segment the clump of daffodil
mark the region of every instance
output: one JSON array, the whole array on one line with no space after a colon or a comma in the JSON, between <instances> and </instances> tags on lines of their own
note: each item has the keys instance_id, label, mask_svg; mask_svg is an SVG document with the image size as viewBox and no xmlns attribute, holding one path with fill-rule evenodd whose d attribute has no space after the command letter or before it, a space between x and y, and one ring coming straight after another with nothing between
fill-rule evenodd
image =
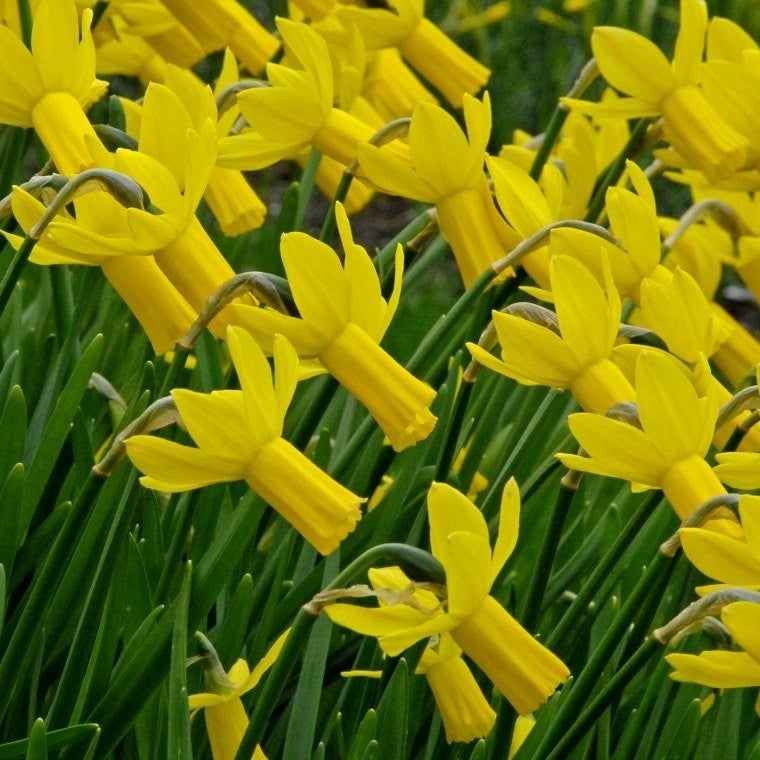
<instances>
[{"instance_id":1,"label":"clump of daffodil","mask_svg":"<svg viewBox=\"0 0 760 760\"><path fill-rule=\"evenodd\" d=\"M729 178L746 164L749 145L748 139L727 124L707 99L699 86L707 18L707 8L704 0L681 0L679 30L672 62L648 39L632 31L614 27L596 27L591 40L594 57L602 74L611 85L629 97L605 104L595 104L571 99L565 101L568 105L594 115L621 118L660 116L664 118L663 134L673 147L690 165L702 171L710 181Z\"/></svg>"},{"instance_id":2,"label":"clump of daffodil","mask_svg":"<svg viewBox=\"0 0 760 760\"><path fill-rule=\"evenodd\" d=\"M281 256L300 317L284 315L274 310L238 305L233 307L237 324L248 330L267 351L271 351L274 335L285 335L303 358L314 358L369 410L387 436L394 449L400 450L427 438L437 421L428 408L435 397L434 390L416 378L379 346L399 302L403 257L400 245L396 252L394 289L387 303L382 297L379 280L371 259L365 250L353 241L348 219L339 203L336 209L340 237L345 254L344 266L330 247L304 233L295 232L284 235L281 242Z\"/></svg>"},{"instance_id":3,"label":"clump of daffodil","mask_svg":"<svg viewBox=\"0 0 760 760\"><path fill-rule=\"evenodd\" d=\"M550 264L552 293L556 310L556 330L545 324L538 324L514 314L493 311L492 318L501 348L501 360L497 359L482 347L468 342L467 347L478 362L521 383L569 389L585 411L603 414L616 403L635 400L635 391L623 373L611 360L620 324L620 300L608 271L606 292L591 273L579 262L567 256L554 256Z\"/></svg>"},{"instance_id":4,"label":"clump of daffodil","mask_svg":"<svg viewBox=\"0 0 760 760\"><path fill-rule=\"evenodd\" d=\"M431 638L421 657L415 673L425 675L439 710L448 742L468 742L487 736L494 724L496 716L462 657L462 651L448 632ZM388 601L398 600L408 595L408 599L420 609L435 610L439 603L432 591L422 588L409 589L409 580L398 567L373 568L368 571L368 576L373 588L379 590L378 600L381 606L388 608ZM350 671L343 675L380 677L381 671ZM390 589L391 597L385 596Z\"/></svg>"},{"instance_id":5,"label":"clump of daffodil","mask_svg":"<svg viewBox=\"0 0 760 760\"><path fill-rule=\"evenodd\" d=\"M277 659L289 633L285 631L274 643L252 671L244 659L238 659L226 674L212 646L202 637L206 651L203 659L205 680L208 691L189 695L188 700L189 709L194 713L202 709L214 760L234 760L249 722L241 697L255 687ZM252 755L253 760L266 760L266 756L259 746Z\"/></svg>"},{"instance_id":6,"label":"clump of daffodil","mask_svg":"<svg viewBox=\"0 0 760 760\"><path fill-rule=\"evenodd\" d=\"M283 420L298 380L298 358L292 346L280 335L273 340L275 371L273 379L266 357L250 335L240 328L229 327L228 333L229 348L242 390L215 391L207 394L176 388L172 394L181 419L198 448L146 435L133 436L126 441L128 455L137 468L145 473L140 482L146 487L165 492L181 492L216 483L243 479L323 555L332 552L354 527L360 517L359 506L364 500L340 485L282 437Z\"/></svg>"},{"instance_id":7,"label":"clump of daffodil","mask_svg":"<svg viewBox=\"0 0 760 760\"><path fill-rule=\"evenodd\" d=\"M491 109L487 92L481 101L466 95L463 104L467 135L463 132L452 116L434 104L421 102L413 112L409 133L409 160L384 147L364 145L359 148L358 157L362 170L372 184L382 191L435 205L437 218L441 232L453 251L464 285L468 286L491 265L519 242L519 238L499 214L493 202L484 170L485 153L491 130Z\"/></svg>"},{"instance_id":8,"label":"clump of daffodil","mask_svg":"<svg viewBox=\"0 0 760 760\"><path fill-rule=\"evenodd\" d=\"M347 604L326 605L325 611L334 622L365 635L376 636L382 649L393 657L418 641L438 634L449 633L458 646L475 662L520 714L532 713L570 676L567 667L518 623L489 592L493 583L515 546L518 532L520 500L516 482L512 478L503 491L496 544L491 550L488 528L482 513L462 494L446 484L434 483L428 494L428 512L432 553L444 567L446 578L446 598L439 608L420 610L417 605L388 605L376 609Z\"/></svg>"},{"instance_id":9,"label":"clump of daffodil","mask_svg":"<svg viewBox=\"0 0 760 760\"><path fill-rule=\"evenodd\" d=\"M594 414L582 413L570 415L568 422L572 432L588 456L558 454L563 464L573 469L630 480L635 487L661 488L681 520L685 518L698 506L712 497L726 493L720 481L704 458L710 446L717 418L719 405L706 361L702 359L698 364L694 375L676 359L662 351L651 349L639 353L635 369L635 387L640 427L621 420Z\"/></svg>"},{"instance_id":10,"label":"clump of daffodil","mask_svg":"<svg viewBox=\"0 0 760 760\"><path fill-rule=\"evenodd\" d=\"M88 138L97 139L84 111L104 94L107 84L95 78L95 50L90 29L92 12L89 8L82 13L81 36L77 9L73 0L41 0L34 18L30 51L10 29L0 26L0 79L3 83L3 95L0 104L0 123L23 127L33 127L62 174L73 174L90 167L93 160L87 144Z\"/></svg>"},{"instance_id":11,"label":"clump of daffodil","mask_svg":"<svg viewBox=\"0 0 760 760\"><path fill-rule=\"evenodd\" d=\"M325 40L308 25L278 18L277 24L285 45L291 65L268 63L266 69L269 85L247 89L237 95L238 106L252 128L254 135L231 136L221 141L220 150L226 166L261 167L295 155L309 144L322 153L346 165L356 157L357 146L371 139L375 130L348 112L334 107L335 89L330 53Z\"/></svg>"},{"instance_id":12,"label":"clump of daffodil","mask_svg":"<svg viewBox=\"0 0 760 760\"><path fill-rule=\"evenodd\" d=\"M39 264L76 263L98 265L141 323L157 353L169 351L188 330L210 294L235 274L194 215L214 165L216 136L211 115L196 124L178 97L165 86L152 84L145 95L137 150L120 149L111 155L98 142L89 143L96 164L131 177L147 192L155 209L124 208L108 192L89 192L73 200L75 215L59 213L45 229L30 259ZM18 187L12 195L12 209L21 227L28 232L46 212L43 204ZM221 315L211 328L222 336L227 318ZM213 97L206 91L207 108L214 110ZM10 238L17 245L21 239Z\"/></svg>"},{"instance_id":13,"label":"clump of daffodil","mask_svg":"<svg viewBox=\"0 0 760 760\"><path fill-rule=\"evenodd\" d=\"M387 8L366 8L345 4L337 5L334 10L334 18L347 28L355 26L363 36L367 49L397 48L405 60L429 82L435 86L454 106L461 107L464 94L475 94L484 86L490 75L490 70L471 57L450 39L430 21L424 17L424 0L390 0ZM319 24L325 34L329 34L328 19Z\"/></svg>"},{"instance_id":14,"label":"clump of daffodil","mask_svg":"<svg viewBox=\"0 0 760 760\"><path fill-rule=\"evenodd\" d=\"M665 658L674 669L670 676L674 680L684 682L692 682L713 688L755 688L760 686L760 638L757 633L760 629L760 604L752 601L736 601L721 608L721 620L733 639L745 651L707 650L698 655L681 653L668 654ZM760 714L760 702L755 708Z\"/></svg>"}]
</instances>

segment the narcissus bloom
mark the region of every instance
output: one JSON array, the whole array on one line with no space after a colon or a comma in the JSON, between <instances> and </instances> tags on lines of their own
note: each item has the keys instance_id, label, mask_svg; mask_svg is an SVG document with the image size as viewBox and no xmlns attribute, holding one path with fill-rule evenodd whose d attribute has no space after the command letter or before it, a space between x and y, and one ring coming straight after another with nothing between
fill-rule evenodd
<instances>
[{"instance_id":1,"label":"narcissus bloom","mask_svg":"<svg viewBox=\"0 0 760 760\"><path fill-rule=\"evenodd\" d=\"M379 346L399 302L403 261L401 246L396 251L394 289L387 303L382 297L379 280L371 259L364 248L354 243L346 214L340 203L336 209L339 231L345 255L344 266L329 246L303 233L295 232L284 235L281 244L281 254L294 299L302 317L291 317L269 309L239 305L232 307L238 324L246 328L267 351L272 351L274 335L285 335L303 358L315 358L353 395L366 406L388 437L394 449L399 450L425 439L433 429L436 421L429 408L435 396L434 390L411 374Z\"/></svg>"},{"instance_id":2,"label":"narcissus bloom","mask_svg":"<svg viewBox=\"0 0 760 760\"><path fill-rule=\"evenodd\" d=\"M713 182L730 177L745 164L749 144L747 138L730 127L708 101L700 87L700 72L707 20L707 8L703 0L680 0L680 25L672 62L648 39L629 30L612 27L596 27L592 35L592 49L601 73L610 84L628 97L606 104L592 104L577 100L565 100L567 104L584 112L616 118L627 118L662 115L664 119L664 136L689 163L700 170Z\"/></svg>"},{"instance_id":3,"label":"narcissus bloom","mask_svg":"<svg viewBox=\"0 0 760 760\"><path fill-rule=\"evenodd\" d=\"M670 355L656 350L641 351L637 361L635 385L640 428L621 420L585 413L571 414L568 421L572 433L589 456L558 454L564 465L576 470L626 479L639 486L661 488L680 518L684 520L698 505L726 491L704 458L712 440L719 407L718 398L710 381L709 367L704 359L698 364L696 376L692 378L688 369Z\"/></svg>"},{"instance_id":4,"label":"narcissus bloom","mask_svg":"<svg viewBox=\"0 0 760 760\"><path fill-rule=\"evenodd\" d=\"M635 391L611 358L620 324L620 300L608 272L606 293L591 273L579 262L567 256L554 256L550 262L551 282L558 323L556 331L513 314L494 311L492 316L501 347L502 360L497 359L475 343L468 343L467 347L476 360L487 367L527 385L543 385L559 388L568 388L585 411L603 414L616 403L635 400Z\"/></svg>"},{"instance_id":5,"label":"narcissus bloom","mask_svg":"<svg viewBox=\"0 0 760 760\"><path fill-rule=\"evenodd\" d=\"M95 135L84 111L106 91L107 83L95 79L95 50L90 30L92 11L88 8L82 14L81 36L77 9L73 0L41 0L35 16L32 30L31 53L10 29L0 25L0 79L3 83L3 95L0 104L0 123L24 127L33 127L53 157L61 174L77 173L93 163L85 138Z\"/></svg>"},{"instance_id":6,"label":"narcissus bloom","mask_svg":"<svg viewBox=\"0 0 760 760\"><path fill-rule=\"evenodd\" d=\"M229 137L221 142L220 151L225 157L225 165L248 168L254 165L262 166L296 154L301 149L309 145L343 164L348 164L355 158L358 145L371 139L375 130L347 112L334 107L335 87L329 50L324 39L308 25L278 18L277 25L289 54L300 68L292 68L283 64L267 63L266 72L270 85L245 90L238 95L238 106L255 133L264 138L261 143ZM257 162L259 152L265 159Z\"/></svg>"},{"instance_id":7,"label":"narcissus bloom","mask_svg":"<svg viewBox=\"0 0 760 760\"><path fill-rule=\"evenodd\" d=\"M139 435L127 439L127 452L134 465L145 474L140 481L146 487L165 492L181 492L216 483L243 479L276 510L313 546L324 555L332 552L354 527L360 516L359 505L364 501L332 479L303 454L281 437L284 417L298 381L298 358L290 344L281 336L274 339L275 374L274 379L265 356L253 339L242 329L230 327L228 331L229 348L242 390L224 390L205 394L177 388L172 394L180 416L198 449L151 436Z\"/></svg>"},{"instance_id":8,"label":"narcissus bloom","mask_svg":"<svg viewBox=\"0 0 760 760\"><path fill-rule=\"evenodd\" d=\"M705 651L698 655L678 653L666 655L666 660L675 669L670 675L674 680L697 683L714 688L743 688L760 686L760 604L747 601L739 601L727 605L721 611L721 619L733 638L744 651L723 651L717 650ZM760 702L755 708L760 713Z\"/></svg>"},{"instance_id":9,"label":"narcissus bloom","mask_svg":"<svg viewBox=\"0 0 760 760\"><path fill-rule=\"evenodd\" d=\"M496 715L486 699L462 656L462 651L448 632L432 637L421 657L415 672L426 676L440 713L448 742L469 742L486 736L494 725ZM373 588L381 590L378 599L381 606L388 607L389 601L384 601L383 596L387 590L396 591L399 599L406 595L421 609L435 610L438 606L438 600L432 592L423 588L409 589L409 580L398 567L369 569L368 575ZM382 671L351 671L342 675L380 677Z\"/></svg>"},{"instance_id":10,"label":"narcissus bloom","mask_svg":"<svg viewBox=\"0 0 760 760\"><path fill-rule=\"evenodd\" d=\"M464 93L475 94L484 86L490 75L490 71L460 48L429 20L424 17L424 0L390 0L387 8L362 8L351 5L340 5L335 8L334 14L347 29L355 25L361 33L368 51L396 47L408 63L443 94L454 106L461 106Z\"/></svg>"},{"instance_id":11,"label":"narcissus bloom","mask_svg":"<svg viewBox=\"0 0 760 760\"><path fill-rule=\"evenodd\" d=\"M214 760L234 760L236 754L249 723L241 698L244 694L256 687L262 677L276 661L289 633L288 630L278 638L251 672L245 659L238 659L226 675L226 683L212 682L213 691L194 694L187 697L190 711L204 710L205 721ZM252 760L267 760L263 752L258 746L253 753Z\"/></svg>"},{"instance_id":12,"label":"narcissus bloom","mask_svg":"<svg viewBox=\"0 0 760 760\"><path fill-rule=\"evenodd\" d=\"M439 227L452 249L465 286L469 286L494 262L503 256L520 241L520 237L506 224L494 205L483 168L486 148L491 133L491 115L490 101L487 92L481 101L466 95L463 104L467 135L463 132L452 116L434 104L420 103L413 113L409 133L409 161L385 148L365 144L359 148L358 157L361 168L371 182L382 191L435 205Z\"/></svg>"},{"instance_id":13,"label":"narcissus bloom","mask_svg":"<svg viewBox=\"0 0 760 760\"><path fill-rule=\"evenodd\" d=\"M446 484L433 483L428 495L428 511L432 553L443 565L446 575L447 599L439 610L422 610L402 605L368 608L347 604L327 605L324 610L334 622L366 635L377 635L381 648L390 655L397 655L417 641L441 633L450 633L455 642L485 673L520 714L532 713L568 678L569 672L564 663L537 641L489 594L490 588L516 544L519 520L519 492L514 479L507 483L502 496L498 536L492 551L487 524L481 512L465 496Z\"/></svg>"}]
</instances>

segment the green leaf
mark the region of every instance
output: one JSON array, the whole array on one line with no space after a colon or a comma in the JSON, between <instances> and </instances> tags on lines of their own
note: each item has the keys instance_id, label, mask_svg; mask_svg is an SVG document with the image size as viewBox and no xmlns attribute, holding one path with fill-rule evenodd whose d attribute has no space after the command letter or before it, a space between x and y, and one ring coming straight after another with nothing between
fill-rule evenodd
<instances>
[{"instance_id":1,"label":"green leaf","mask_svg":"<svg viewBox=\"0 0 760 760\"><path fill-rule=\"evenodd\" d=\"M409 716L410 706L409 702L410 678L406 661L403 657L398 660L392 676L378 706L378 728L377 733L381 740L383 753L389 757L398 758L407 758L407 748L409 728Z\"/></svg>"},{"instance_id":2,"label":"green leaf","mask_svg":"<svg viewBox=\"0 0 760 760\"><path fill-rule=\"evenodd\" d=\"M89 740L91 747L100 732L98 726L94 724L80 724L63 729L50 731L45 733L45 739L48 751L75 745ZM0 760L15 760L25 757L30 743L30 739L24 739L0 745Z\"/></svg>"},{"instance_id":3,"label":"green leaf","mask_svg":"<svg viewBox=\"0 0 760 760\"><path fill-rule=\"evenodd\" d=\"M7 395L0 420L0 478L5 477L12 467L23 460L27 420L26 403L22 389L18 386L14 386Z\"/></svg>"},{"instance_id":4,"label":"green leaf","mask_svg":"<svg viewBox=\"0 0 760 760\"><path fill-rule=\"evenodd\" d=\"M227 608L225 616L214 644L220 659L227 670L239 655L243 648L246 633L253 608L254 596L254 586L251 574L245 574L238 585L232 598Z\"/></svg>"},{"instance_id":5,"label":"green leaf","mask_svg":"<svg viewBox=\"0 0 760 760\"><path fill-rule=\"evenodd\" d=\"M29 740L26 756L26 760L47 760L47 748L45 723L42 718L38 718L34 723L31 730Z\"/></svg>"},{"instance_id":6,"label":"green leaf","mask_svg":"<svg viewBox=\"0 0 760 760\"><path fill-rule=\"evenodd\" d=\"M171 648L171 659L169 675L167 750L167 757L183 760L192 760L192 751L190 739L190 721L186 675L188 611L192 572L192 563L188 561L182 586L176 605Z\"/></svg>"},{"instance_id":7,"label":"green leaf","mask_svg":"<svg viewBox=\"0 0 760 760\"><path fill-rule=\"evenodd\" d=\"M375 741L378 727L377 712L373 709L369 709L359 725L349 749L347 760L361 760L369 744Z\"/></svg>"},{"instance_id":8,"label":"green leaf","mask_svg":"<svg viewBox=\"0 0 760 760\"><path fill-rule=\"evenodd\" d=\"M12 571L17 550L20 542L19 527L19 513L18 506L21 501L25 479L24 466L19 461L9 472L0 490L0 565L4 565L9 575Z\"/></svg>"},{"instance_id":9,"label":"green leaf","mask_svg":"<svg viewBox=\"0 0 760 760\"><path fill-rule=\"evenodd\" d=\"M102 336L96 336L85 351L70 376L56 402L38 445L33 451L28 473L28 486L25 490L21 510L20 524L22 533L26 532L58 459L65 440L68 435L75 414L92 375L99 363L103 346Z\"/></svg>"}]
</instances>

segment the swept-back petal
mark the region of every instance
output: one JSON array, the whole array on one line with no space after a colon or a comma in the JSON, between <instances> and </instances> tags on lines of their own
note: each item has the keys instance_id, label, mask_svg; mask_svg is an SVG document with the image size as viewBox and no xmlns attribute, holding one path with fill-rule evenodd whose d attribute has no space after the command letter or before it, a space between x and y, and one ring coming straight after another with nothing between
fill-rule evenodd
<instances>
[{"instance_id":1,"label":"swept-back petal","mask_svg":"<svg viewBox=\"0 0 760 760\"><path fill-rule=\"evenodd\" d=\"M664 657L675 670L669 675L673 680L698 683L713 688L737 688L757 686L760 682L760 664L745 652L713 651L705 651L698 655L675 653Z\"/></svg>"},{"instance_id":2,"label":"swept-back petal","mask_svg":"<svg viewBox=\"0 0 760 760\"><path fill-rule=\"evenodd\" d=\"M251 449L251 434L241 422L245 414L245 409L242 392L234 390L215 391L209 394L183 389L174 389L172 395L183 423L196 445L212 454L244 462L248 457L248 453Z\"/></svg>"},{"instance_id":3,"label":"swept-back petal","mask_svg":"<svg viewBox=\"0 0 760 760\"><path fill-rule=\"evenodd\" d=\"M281 435L283 421L279 414L272 379L272 375L269 364L262 350L251 336L243 329L231 326L227 330L228 345L243 393L247 422L257 443L263 443Z\"/></svg>"},{"instance_id":4,"label":"swept-back petal","mask_svg":"<svg viewBox=\"0 0 760 760\"><path fill-rule=\"evenodd\" d=\"M694 84L698 83L707 26L707 6L703 0L681 0L679 31L677 36L672 64L673 72L679 85Z\"/></svg>"},{"instance_id":5,"label":"swept-back petal","mask_svg":"<svg viewBox=\"0 0 760 760\"><path fill-rule=\"evenodd\" d=\"M445 547L439 549L437 556L445 568L448 597L448 614L458 620L463 620L479 608L490 591L491 581L491 549L488 540L477 534L458 530L448 536Z\"/></svg>"},{"instance_id":6,"label":"swept-back petal","mask_svg":"<svg viewBox=\"0 0 760 760\"><path fill-rule=\"evenodd\" d=\"M667 463L663 454L640 429L621 421L588 413L577 413L569 416L568 421L571 431L590 458L567 455L558 455L563 464L578 470L617 477L656 487L667 469Z\"/></svg>"},{"instance_id":7,"label":"swept-back petal","mask_svg":"<svg viewBox=\"0 0 760 760\"><path fill-rule=\"evenodd\" d=\"M595 59L604 78L614 87L624 93L640 100L658 103L676 85L675 78L667 59L654 43L641 35L622 28L603 26L594 28L591 41Z\"/></svg>"},{"instance_id":8,"label":"swept-back petal","mask_svg":"<svg viewBox=\"0 0 760 760\"><path fill-rule=\"evenodd\" d=\"M514 549L518 537L520 513L520 493L516 480L512 477L506 483L502 493L499 517L498 533L493 550L491 564L491 585Z\"/></svg>"},{"instance_id":9,"label":"swept-back petal","mask_svg":"<svg viewBox=\"0 0 760 760\"><path fill-rule=\"evenodd\" d=\"M127 439L126 444L128 456L136 467L145 474L140 480L145 487L166 492L178 492L190 490L216 483L233 481L241 478L243 467L239 461L209 454L208 452L151 436L141 435Z\"/></svg>"},{"instance_id":10,"label":"swept-back petal","mask_svg":"<svg viewBox=\"0 0 760 760\"><path fill-rule=\"evenodd\" d=\"M540 187L522 168L504 159L488 156L486 161L494 186L494 190L500 209L511 225L524 239L533 234L553 220L550 208Z\"/></svg>"},{"instance_id":11,"label":"swept-back petal","mask_svg":"<svg viewBox=\"0 0 760 760\"><path fill-rule=\"evenodd\" d=\"M432 552L437 558L441 559L441 554L447 551L447 544L450 534L459 531L471 533L477 536L488 544L489 536L487 525L481 512L467 497L456 489L444 483L434 482L430 487L427 498L428 512L430 527L430 537Z\"/></svg>"},{"instance_id":12,"label":"swept-back petal","mask_svg":"<svg viewBox=\"0 0 760 760\"><path fill-rule=\"evenodd\" d=\"M299 358L297 352L285 336L275 334L273 343L274 367L275 365L274 390L276 402L276 415L280 420L284 420L286 413L291 402L299 379Z\"/></svg>"},{"instance_id":13,"label":"swept-back petal","mask_svg":"<svg viewBox=\"0 0 760 760\"><path fill-rule=\"evenodd\" d=\"M372 184L382 191L426 203L435 203L439 196L438 190L428 179L421 176L412 165L393 155L389 150L385 150L369 144L359 145L357 152L357 157L362 170Z\"/></svg>"},{"instance_id":14,"label":"swept-back petal","mask_svg":"<svg viewBox=\"0 0 760 760\"><path fill-rule=\"evenodd\" d=\"M284 335L302 357L315 357L324 347L327 339L318 329L306 323L303 319L282 314L271 308L264 308L242 304L231 304L231 309L235 317L236 323L252 334L257 342L267 354L271 354L273 350L273 335L278 334Z\"/></svg>"},{"instance_id":15,"label":"swept-back petal","mask_svg":"<svg viewBox=\"0 0 760 760\"><path fill-rule=\"evenodd\" d=\"M679 532L684 552L694 566L708 577L727 584L742 586L760 584L760 556L747 544L715 531L695 528L682 528Z\"/></svg>"},{"instance_id":16,"label":"swept-back petal","mask_svg":"<svg viewBox=\"0 0 760 760\"><path fill-rule=\"evenodd\" d=\"M760 604L747 601L741 601L727 605L721 612L721 618L728 628L736 642L752 657L756 664L760 667Z\"/></svg>"}]
</instances>

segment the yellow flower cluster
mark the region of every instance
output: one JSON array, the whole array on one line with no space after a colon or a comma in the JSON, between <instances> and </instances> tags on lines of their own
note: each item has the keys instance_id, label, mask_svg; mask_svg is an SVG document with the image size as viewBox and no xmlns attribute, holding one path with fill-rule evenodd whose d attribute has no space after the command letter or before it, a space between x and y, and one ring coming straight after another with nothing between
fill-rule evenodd
<instances>
[{"instance_id":1,"label":"yellow flower cluster","mask_svg":"<svg viewBox=\"0 0 760 760\"><path fill-rule=\"evenodd\" d=\"M335 479L287 439L286 415L302 379L326 372L370 413L395 454L435 439L438 391L380 346L401 299L405 251L400 243L393 253L393 284L384 291L375 260L354 238L349 218L379 192L425 204L450 249L464 289L472 293L521 266L534 283L526 292L549 306L513 303L497 311L479 343L466 343L474 362L523 384L570 390L580 408L567 422L582 451L557 455L572 470L628 480L634 490L661 489L680 521L682 546L691 563L723 585L760 589L760 497L744 495L736 515L724 506L694 525L688 521L709 501L729 497L727 489L760 489L760 433L749 424L760 397L737 408L733 395L760 361L760 342L714 300L722 267L732 266L738 278L760 297L760 111L747 107L760 89L757 45L734 24L708 17L704 0L681 0L679 31L672 60L640 34L612 27L596 27L591 40L597 68L611 88L597 103L570 96L562 101L569 115L544 165L535 156L542 139L521 134L491 156L492 114L487 70L425 17L422 0L392 0L384 4L301 0L269 30L236 0L109 2L93 28L93 11L70 0L39 0L29 50L11 18L0 29L0 123L34 129L63 186L82 175L92 179L71 196L55 196L33 181L14 188L9 203L22 234L3 233L16 250L33 241L32 263L47 266L83 264L100 268L134 314L158 356L171 351L198 322L225 343L236 379L207 393L175 387L172 401L193 446L149 434L129 437L125 447L146 488L169 494L242 479L316 550L328 556L360 525L363 497ZM329 602L324 609L333 622L378 640L382 653L395 657L421 640L427 644L417 667L433 691L450 743L487 736L497 718L462 655L472 661L521 716L535 712L571 675L566 665L524 628L495 595L495 582L517 543L520 509L519 486L506 476L493 549L485 517L468 497L431 476L426 485L431 555L443 570L443 583L421 585L400 567L373 568L369 575L379 606ZM310 162L317 184L332 200L347 174L357 179L333 207L342 250L300 230L283 233L279 245L287 309L260 294L236 293L208 311L237 273L200 221L211 213L222 235L236 236L263 225L267 210L247 175L282 161ZM723 607L721 619L744 651L669 655L676 677L720 688L760 684L760 605L742 600ZM190 709L204 708L214 757L234 758L248 720L240 696L255 685L284 645L284 634L252 673L242 660L209 692L190 696ZM643 118L654 157L646 172L633 161L599 194L595 180L625 145L630 118ZM86 115L114 75L133 77L144 85L138 100L119 99L120 129L95 128ZM690 189L695 207L681 221L659 217L650 177L661 172ZM146 193L143 206L126 203L105 180L126 176ZM209 85L190 68L216 50L223 65Z\"/></svg>"}]
</instances>

